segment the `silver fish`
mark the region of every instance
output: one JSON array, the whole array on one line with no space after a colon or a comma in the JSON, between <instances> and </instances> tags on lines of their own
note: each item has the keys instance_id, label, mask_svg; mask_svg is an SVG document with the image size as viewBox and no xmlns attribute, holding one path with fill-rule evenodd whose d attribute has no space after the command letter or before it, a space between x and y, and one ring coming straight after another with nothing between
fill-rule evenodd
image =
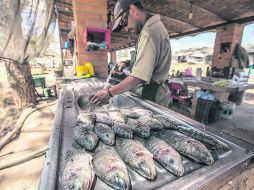
<instances>
[{"instance_id":1,"label":"silver fish","mask_svg":"<svg viewBox=\"0 0 254 190\"><path fill-rule=\"evenodd\" d=\"M65 167L61 176L60 182L63 190L72 190L74 189L87 190L91 189L95 175L95 174L92 168L92 156L89 154L85 152L80 152L82 153L74 153L67 162Z\"/></svg>"},{"instance_id":2,"label":"silver fish","mask_svg":"<svg viewBox=\"0 0 254 190\"><path fill-rule=\"evenodd\" d=\"M148 138L150 135L150 128L148 126L144 125L140 122L137 120L131 119L129 118L127 122L127 126L131 129L133 130L134 134L135 134L140 137L143 138Z\"/></svg>"},{"instance_id":3,"label":"silver fish","mask_svg":"<svg viewBox=\"0 0 254 190\"><path fill-rule=\"evenodd\" d=\"M122 113L118 111L111 111L107 112L107 113L113 121L113 122L117 122L126 123L128 118L127 117L127 116Z\"/></svg>"},{"instance_id":4,"label":"silver fish","mask_svg":"<svg viewBox=\"0 0 254 190\"><path fill-rule=\"evenodd\" d=\"M130 181L126 166L123 162L118 156L114 150L108 149L99 149L94 155L93 160L94 170L97 176L103 181L112 187L116 189L129 189L130 183Z\"/></svg>"},{"instance_id":5,"label":"silver fish","mask_svg":"<svg viewBox=\"0 0 254 190\"><path fill-rule=\"evenodd\" d=\"M184 172L184 168L181 157L178 152L164 141L154 136L151 136L149 139L145 140L145 145L147 149L151 152L156 160L160 163L169 171L177 176L183 176Z\"/></svg>"},{"instance_id":6,"label":"silver fish","mask_svg":"<svg viewBox=\"0 0 254 190\"><path fill-rule=\"evenodd\" d=\"M99 140L98 136L92 131L88 130L84 127L80 125L77 125L74 130L74 135L73 139L77 142L76 143L86 150L92 151L96 146Z\"/></svg>"},{"instance_id":7,"label":"silver fish","mask_svg":"<svg viewBox=\"0 0 254 190\"><path fill-rule=\"evenodd\" d=\"M218 140L207 134L206 134L203 132L189 128L185 126L179 125L178 128L179 126L178 130L182 133L188 136L200 141L205 144L208 148L213 149L218 149L222 148L222 146Z\"/></svg>"},{"instance_id":8,"label":"silver fish","mask_svg":"<svg viewBox=\"0 0 254 190\"><path fill-rule=\"evenodd\" d=\"M96 118L95 114L91 113L79 113L77 121L78 125L79 124L94 125Z\"/></svg>"},{"instance_id":9,"label":"silver fish","mask_svg":"<svg viewBox=\"0 0 254 190\"><path fill-rule=\"evenodd\" d=\"M155 179L156 175L156 171L155 166L153 159L153 155L139 142L131 139L121 139L119 137L116 141L116 145L115 148L120 157L133 169L142 176L151 180Z\"/></svg>"},{"instance_id":10,"label":"silver fish","mask_svg":"<svg viewBox=\"0 0 254 190\"><path fill-rule=\"evenodd\" d=\"M103 124L96 124L94 128L94 132L99 136L103 143L104 143L111 146L115 144L115 134L112 129L108 126Z\"/></svg>"},{"instance_id":11,"label":"silver fish","mask_svg":"<svg viewBox=\"0 0 254 190\"><path fill-rule=\"evenodd\" d=\"M154 113L153 115L153 112L147 109L141 108L132 108L132 110L139 114L140 117L144 116L153 117Z\"/></svg>"},{"instance_id":12,"label":"silver fish","mask_svg":"<svg viewBox=\"0 0 254 190\"><path fill-rule=\"evenodd\" d=\"M120 137L127 138L131 138L129 139L133 138L133 133L132 129L131 129L124 123L122 123L114 122L114 126L113 124L112 129L114 132L114 133Z\"/></svg>"},{"instance_id":13,"label":"silver fish","mask_svg":"<svg viewBox=\"0 0 254 190\"><path fill-rule=\"evenodd\" d=\"M113 124L114 124L112 119L105 113L96 113L96 123L101 123L109 126L113 126Z\"/></svg>"},{"instance_id":14,"label":"silver fish","mask_svg":"<svg viewBox=\"0 0 254 190\"><path fill-rule=\"evenodd\" d=\"M192 138L186 136L178 132L174 131L165 130L161 130L159 134L160 135L159 137L168 143L175 149L180 153L187 156L195 161L200 163L204 163L208 165L212 165L214 162L214 160L210 152L206 147L205 145L204 145L200 142Z\"/></svg>"},{"instance_id":15,"label":"silver fish","mask_svg":"<svg viewBox=\"0 0 254 190\"><path fill-rule=\"evenodd\" d=\"M149 127L151 130L158 130L163 129L163 125L156 119L152 118L148 116L143 116L139 118L138 121L142 123L140 124L142 124Z\"/></svg>"},{"instance_id":16,"label":"silver fish","mask_svg":"<svg viewBox=\"0 0 254 190\"><path fill-rule=\"evenodd\" d=\"M166 129L175 129L177 130L179 128L177 123L174 121L165 116L161 115L154 115L154 118L158 120L164 127Z\"/></svg>"},{"instance_id":17,"label":"silver fish","mask_svg":"<svg viewBox=\"0 0 254 190\"><path fill-rule=\"evenodd\" d=\"M137 119L141 116L140 115L139 113L127 108L123 108L125 109L121 109L120 112L126 115L128 118Z\"/></svg>"}]
</instances>

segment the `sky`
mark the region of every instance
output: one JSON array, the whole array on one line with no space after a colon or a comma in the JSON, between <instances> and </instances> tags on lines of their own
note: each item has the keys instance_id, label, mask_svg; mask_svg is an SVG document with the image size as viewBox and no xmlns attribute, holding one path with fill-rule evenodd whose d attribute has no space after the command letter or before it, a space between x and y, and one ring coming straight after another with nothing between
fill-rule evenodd
<instances>
[{"instance_id":1,"label":"sky","mask_svg":"<svg viewBox=\"0 0 254 190\"><path fill-rule=\"evenodd\" d=\"M180 50L186 50L192 48L210 47L213 48L214 46L216 34L216 32L205 32L207 33L202 33L195 36L189 36L183 37L179 39L171 39L171 47L173 52L176 52ZM243 45L252 44L254 45L254 22L253 24L247 25L245 26L244 31L242 42Z\"/></svg>"}]
</instances>

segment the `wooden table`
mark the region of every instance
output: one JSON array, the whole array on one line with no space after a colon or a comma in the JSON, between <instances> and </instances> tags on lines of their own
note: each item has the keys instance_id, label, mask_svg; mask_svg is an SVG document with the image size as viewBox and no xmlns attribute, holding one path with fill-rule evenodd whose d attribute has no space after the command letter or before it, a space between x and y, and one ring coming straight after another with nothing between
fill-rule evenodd
<instances>
[{"instance_id":1,"label":"wooden table","mask_svg":"<svg viewBox=\"0 0 254 190\"><path fill-rule=\"evenodd\" d=\"M245 90L254 88L254 84L237 85L233 85L226 87L221 87L213 85L213 83L211 82L200 81L192 80L183 80L183 84L187 86L192 86L195 88L193 96L192 103L191 114L194 115L195 115L196 111L197 99L197 93L200 89L204 90L208 90L212 92L216 99L222 102L228 101L229 95L232 93L244 93Z\"/></svg>"}]
</instances>

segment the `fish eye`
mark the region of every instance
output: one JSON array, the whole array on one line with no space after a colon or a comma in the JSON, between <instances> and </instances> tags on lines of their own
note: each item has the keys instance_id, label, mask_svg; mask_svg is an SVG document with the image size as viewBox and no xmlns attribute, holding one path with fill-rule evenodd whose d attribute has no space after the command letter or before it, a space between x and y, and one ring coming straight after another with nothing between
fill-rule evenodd
<instances>
[{"instance_id":1,"label":"fish eye","mask_svg":"<svg viewBox=\"0 0 254 190\"><path fill-rule=\"evenodd\" d=\"M170 159L168 163L171 164L175 163L174 162L174 160Z\"/></svg>"}]
</instances>

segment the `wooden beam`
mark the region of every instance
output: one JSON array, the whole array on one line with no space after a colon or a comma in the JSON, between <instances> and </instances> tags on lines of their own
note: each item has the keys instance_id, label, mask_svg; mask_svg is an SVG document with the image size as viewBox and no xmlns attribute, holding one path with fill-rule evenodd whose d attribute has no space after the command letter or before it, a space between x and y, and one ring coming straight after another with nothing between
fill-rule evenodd
<instances>
[{"instance_id":1,"label":"wooden beam","mask_svg":"<svg viewBox=\"0 0 254 190\"><path fill-rule=\"evenodd\" d=\"M232 20L228 22L225 22L218 24L206 27L196 30L185 32L184 33L170 36L172 38L182 37L183 36L196 34L201 33L207 31L213 30L217 28L218 27L224 26L229 24L236 23L240 23L238 24L253 22L254 24L254 14L253 16L237 19Z\"/></svg>"},{"instance_id":2,"label":"wooden beam","mask_svg":"<svg viewBox=\"0 0 254 190\"><path fill-rule=\"evenodd\" d=\"M209 14L216 15L214 16L219 17L217 18L221 20L219 21L229 21L228 19L220 15L219 14L212 11L207 8L201 7L203 6L198 5L193 2L185 0L179 0L186 3L187 3L191 6L192 3L192 6L200 10Z\"/></svg>"},{"instance_id":3,"label":"wooden beam","mask_svg":"<svg viewBox=\"0 0 254 190\"><path fill-rule=\"evenodd\" d=\"M179 23L184 25L188 25L195 28L199 28L198 29L202 27L200 26L195 25L197 24L189 23L180 19L177 19L169 16L160 12L158 12L148 9L147 11L153 14L160 14L162 16L166 17L171 20Z\"/></svg>"}]
</instances>

